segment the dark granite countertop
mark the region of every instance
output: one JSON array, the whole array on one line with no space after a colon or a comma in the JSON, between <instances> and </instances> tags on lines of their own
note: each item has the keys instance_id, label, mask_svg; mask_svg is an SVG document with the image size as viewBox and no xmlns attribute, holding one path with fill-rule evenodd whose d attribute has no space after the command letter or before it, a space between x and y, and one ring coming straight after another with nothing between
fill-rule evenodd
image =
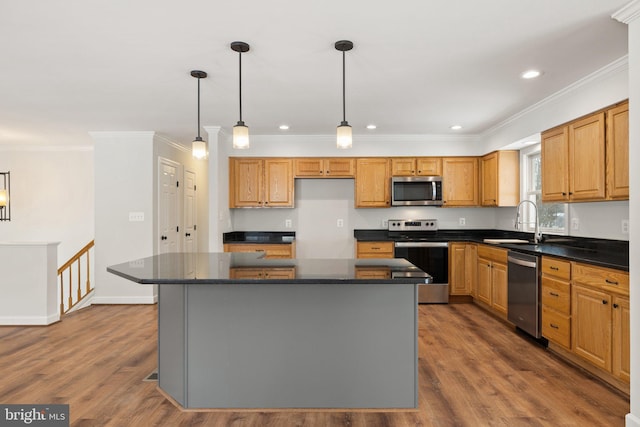
<instances>
[{"instance_id":1,"label":"dark granite countertop","mask_svg":"<svg viewBox=\"0 0 640 427\"><path fill-rule=\"evenodd\" d=\"M109 272L137 283L144 284L174 285L178 284L260 284L264 283L305 284L414 284L430 282L431 277L404 259L263 259L260 254L248 253L167 253L107 267ZM287 268L295 270L295 279L234 279L229 276L233 268ZM362 268L389 269L392 278L381 279L358 278L357 271Z\"/></svg>"},{"instance_id":2,"label":"dark granite countertop","mask_svg":"<svg viewBox=\"0 0 640 427\"><path fill-rule=\"evenodd\" d=\"M529 240L529 244L490 244L495 246L536 255L546 255L625 271L629 271L629 241L584 238L568 236L544 236L547 238L541 243L536 245L532 243L533 235L529 233L482 229L480 230L441 230L416 234L411 234L412 238L418 238L425 241L444 241L471 242L487 244L483 239L518 239ZM379 230L354 230L354 237L360 241L400 241L409 239L406 232L392 232L383 229Z\"/></svg>"},{"instance_id":3,"label":"dark granite countertop","mask_svg":"<svg viewBox=\"0 0 640 427\"><path fill-rule=\"evenodd\" d=\"M266 244L291 244L295 239L295 232L284 232L262 231L235 231L231 232L223 233L223 243L244 243L253 244L257 243Z\"/></svg>"}]
</instances>

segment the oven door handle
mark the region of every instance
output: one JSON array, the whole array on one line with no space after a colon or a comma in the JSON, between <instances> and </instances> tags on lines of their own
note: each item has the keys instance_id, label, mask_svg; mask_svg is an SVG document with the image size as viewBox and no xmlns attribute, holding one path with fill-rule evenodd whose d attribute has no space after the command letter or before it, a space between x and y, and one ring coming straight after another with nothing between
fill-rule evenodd
<instances>
[{"instance_id":1,"label":"oven door handle","mask_svg":"<svg viewBox=\"0 0 640 427\"><path fill-rule=\"evenodd\" d=\"M411 248L415 247L422 248L438 248L442 247L443 248L448 247L448 242L395 242L395 248Z\"/></svg>"}]
</instances>

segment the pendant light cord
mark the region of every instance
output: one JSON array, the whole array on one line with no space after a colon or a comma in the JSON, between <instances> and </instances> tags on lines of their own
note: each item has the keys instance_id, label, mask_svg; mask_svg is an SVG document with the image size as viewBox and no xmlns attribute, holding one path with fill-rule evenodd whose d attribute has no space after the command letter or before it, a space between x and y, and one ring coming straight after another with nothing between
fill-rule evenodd
<instances>
[{"instance_id":1,"label":"pendant light cord","mask_svg":"<svg viewBox=\"0 0 640 427\"><path fill-rule=\"evenodd\" d=\"M197 87L198 85L197 102L197 121L198 125L197 132L198 140L201 139L200 134L200 77L198 77L197 82L198 82Z\"/></svg>"},{"instance_id":2,"label":"pendant light cord","mask_svg":"<svg viewBox=\"0 0 640 427\"><path fill-rule=\"evenodd\" d=\"M241 58L242 54L243 53L239 52L239 121L242 122L242 62Z\"/></svg>"},{"instance_id":3,"label":"pendant light cord","mask_svg":"<svg viewBox=\"0 0 640 427\"><path fill-rule=\"evenodd\" d=\"M343 122L346 122L346 103L345 98L346 100L345 83L345 51L342 51L343 57L343 107Z\"/></svg>"}]
</instances>

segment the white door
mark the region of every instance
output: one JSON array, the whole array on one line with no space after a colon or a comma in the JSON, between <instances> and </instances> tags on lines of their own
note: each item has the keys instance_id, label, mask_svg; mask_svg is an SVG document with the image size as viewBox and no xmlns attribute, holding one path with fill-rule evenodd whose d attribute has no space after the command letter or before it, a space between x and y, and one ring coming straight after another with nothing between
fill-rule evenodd
<instances>
[{"instance_id":1,"label":"white door","mask_svg":"<svg viewBox=\"0 0 640 427\"><path fill-rule=\"evenodd\" d=\"M179 164L160 157L159 162L159 203L159 254L179 251L179 237L180 233L178 209L178 193L179 189L178 174Z\"/></svg>"},{"instance_id":2,"label":"white door","mask_svg":"<svg viewBox=\"0 0 640 427\"><path fill-rule=\"evenodd\" d=\"M197 251L197 238L196 213L196 174L191 171L185 171L183 188L184 194L184 241L183 250L184 252L193 253Z\"/></svg>"}]
</instances>

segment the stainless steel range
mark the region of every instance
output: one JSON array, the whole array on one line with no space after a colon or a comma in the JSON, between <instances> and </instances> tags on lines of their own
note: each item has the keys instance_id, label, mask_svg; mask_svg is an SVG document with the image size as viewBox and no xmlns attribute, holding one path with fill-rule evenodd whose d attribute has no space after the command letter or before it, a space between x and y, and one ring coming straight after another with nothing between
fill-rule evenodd
<instances>
[{"instance_id":1,"label":"stainless steel range","mask_svg":"<svg viewBox=\"0 0 640 427\"><path fill-rule=\"evenodd\" d=\"M448 272L448 242L437 238L438 223L436 219L421 219L417 220L409 219L390 219L388 223L388 236L394 240L395 250L393 255L397 258L405 258L419 268L433 277L432 283L420 285L418 289L418 299L420 303L448 303L449 295Z\"/></svg>"}]
</instances>

